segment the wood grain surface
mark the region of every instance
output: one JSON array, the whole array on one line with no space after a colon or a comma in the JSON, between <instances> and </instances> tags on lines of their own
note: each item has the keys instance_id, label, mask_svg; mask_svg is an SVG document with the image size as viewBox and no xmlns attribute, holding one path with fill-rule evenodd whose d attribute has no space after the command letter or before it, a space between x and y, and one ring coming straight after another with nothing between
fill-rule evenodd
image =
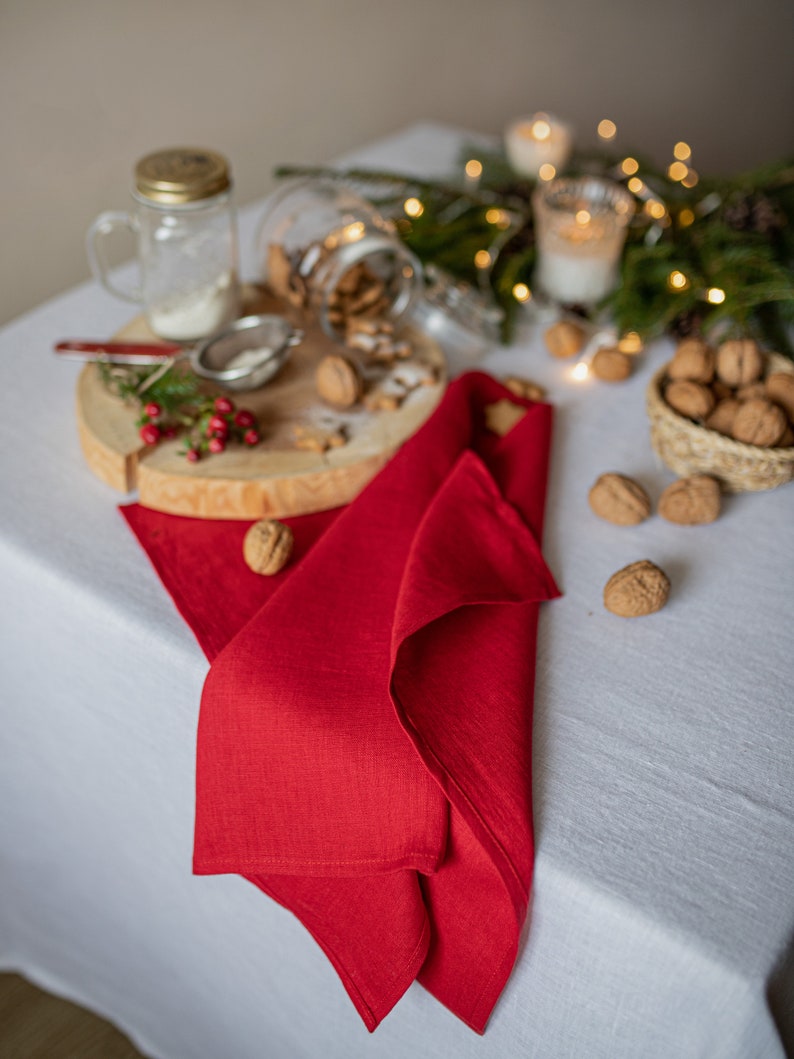
<instances>
[{"instance_id":1,"label":"wood grain surface","mask_svg":"<svg viewBox=\"0 0 794 1059\"><path fill-rule=\"evenodd\" d=\"M250 408L258 418L264 440L253 448L233 445L192 465L179 452L179 440L162 442L152 448L141 445L136 424L137 409L107 391L95 364L85 364L77 383L77 426L84 458L91 471L117 491L127 494L137 491L140 504L164 512L203 518L232 519L291 516L330 508L349 502L433 412L447 383L443 355L436 343L412 327L400 333L414 348L410 363L429 365L437 375L435 384L415 387L394 411L372 411L362 403L344 411L336 410L319 399L314 380L316 365L324 355L343 350L318 329L293 318L305 331L305 338L273 381L256 391L229 394L239 407ZM296 448L295 428L316 431L343 429L347 443L320 453ZM288 312L287 308L262 289L248 289L245 312ZM154 339L142 318L136 318L114 338ZM381 383L384 369L366 368L369 390Z\"/></svg>"}]
</instances>

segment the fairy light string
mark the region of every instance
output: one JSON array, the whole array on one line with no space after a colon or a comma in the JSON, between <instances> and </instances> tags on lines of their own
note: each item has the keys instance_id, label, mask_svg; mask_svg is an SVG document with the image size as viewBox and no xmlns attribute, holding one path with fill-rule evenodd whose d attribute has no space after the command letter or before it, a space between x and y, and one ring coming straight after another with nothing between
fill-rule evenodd
<instances>
[{"instance_id":1,"label":"fairy light string","mask_svg":"<svg viewBox=\"0 0 794 1059\"><path fill-rule=\"evenodd\" d=\"M622 257L620 286L596 311L611 316L619 334L636 333L644 341L665 331L680 334L720 327L754 335L776 350L794 356L790 337L794 323L794 156L732 178L709 178L696 168L694 146L682 139L671 144L667 159L659 166L625 145L616 121L603 116L595 128L596 148L576 148L564 168L544 163L536 177L542 183L563 175L603 175L625 186L634 197L637 207ZM458 175L442 180L424 180L400 173L363 169L334 170L327 167L281 166L276 176L317 176L354 185L391 220L400 236L425 264L431 264L489 296L504 312L503 340L509 341L517 312L534 301L532 287L535 256L531 195L536 182L513 171L502 146L489 148L464 146ZM544 131L533 127L535 138Z\"/></svg>"}]
</instances>

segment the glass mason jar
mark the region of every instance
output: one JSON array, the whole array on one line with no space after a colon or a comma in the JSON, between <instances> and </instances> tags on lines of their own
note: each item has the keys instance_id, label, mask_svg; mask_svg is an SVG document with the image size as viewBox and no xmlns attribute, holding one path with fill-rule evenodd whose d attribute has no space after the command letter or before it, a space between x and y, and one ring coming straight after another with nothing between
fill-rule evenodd
<instances>
[{"instance_id":1,"label":"glass mason jar","mask_svg":"<svg viewBox=\"0 0 794 1059\"><path fill-rule=\"evenodd\" d=\"M331 338L342 339L351 323L364 318L386 319L394 323L408 314L422 291L421 264L398 237L393 225L351 188L327 179L299 178L289 181L270 198L256 236L256 251L261 277L275 294L318 323Z\"/></svg>"},{"instance_id":2,"label":"glass mason jar","mask_svg":"<svg viewBox=\"0 0 794 1059\"><path fill-rule=\"evenodd\" d=\"M232 184L227 161L215 152L191 148L161 150L143 157L135 166L132 211L108 211L97 217L87 232L87 253L93 275L114 295L141 305L151 330L162 338L177 341L192 341L205 337L239 315L240 301L236 223L232 199ZM106 237L120 228L135 233L140 279L138 288L125 289L112 281L106 255Z\"/></svg>"}]
</instances>

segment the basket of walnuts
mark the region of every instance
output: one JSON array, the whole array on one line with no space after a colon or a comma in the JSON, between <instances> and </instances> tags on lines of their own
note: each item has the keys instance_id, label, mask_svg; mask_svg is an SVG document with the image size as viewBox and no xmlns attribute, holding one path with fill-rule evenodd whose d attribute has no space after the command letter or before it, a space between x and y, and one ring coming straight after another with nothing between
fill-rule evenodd
<instances>
[{"instance_id":1,"label":"basket of walnuts","mask_svg":"<svg viewBox=\"0 0 794 1059\"><path fill-rule=\"evenodd\" d=\"M680 342L671 361L654 374L645 396L653 447L664 463L678 475L708 474L718 479L725 492L759 491L773 488L794 479L794 363L779 354L762 351L752 338L728 339L715 348L702 338L689 337Z\"/></svg>"}]
</instances>

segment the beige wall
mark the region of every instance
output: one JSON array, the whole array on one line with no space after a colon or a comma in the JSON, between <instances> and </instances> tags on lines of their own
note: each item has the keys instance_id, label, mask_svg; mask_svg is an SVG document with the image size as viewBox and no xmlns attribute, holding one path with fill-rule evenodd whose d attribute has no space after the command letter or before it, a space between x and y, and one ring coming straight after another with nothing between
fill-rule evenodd
<instances>
[{"instance_id":1,"label":"beige wall","mask_svg":"<svg viewBox=\"0 0 794 1059\"><path fill-rule=\"evenodd\" d=\"M0 0L0 247L0 321L4 321L88 276L82 238L89 221L102 209L124 206L133 163L152 148L193 142L223 151L232 162L240 204L256 199L272 188L271 169L279 162L320 162L360 143L421 119L443 119L477 131L498 132L513 115L547 108L573 121L584 139L591 139L597 119L608 115L620 125L621 142L665 160L674 141L682 137L694 145L696 166L716 172L744 168L794 150L793 36L790 0L726 4L721 0L668 0L664 3L576 0L407 0L387 4L374 0L298 0L273 3L235 0Z\"/></svg>"}]
</instances>

